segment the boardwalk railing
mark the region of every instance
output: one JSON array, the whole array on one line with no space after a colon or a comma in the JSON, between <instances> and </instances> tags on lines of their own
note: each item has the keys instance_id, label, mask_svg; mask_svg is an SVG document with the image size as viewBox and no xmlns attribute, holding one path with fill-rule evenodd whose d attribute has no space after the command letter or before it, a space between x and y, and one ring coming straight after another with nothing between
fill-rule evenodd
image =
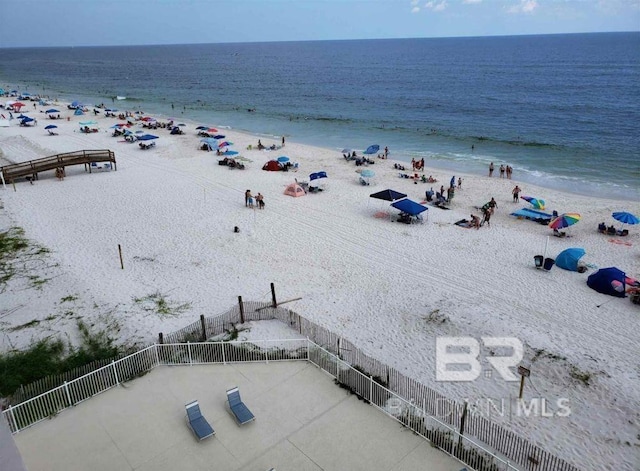
<instances>
[{"instance_id":1,"label":"boardwalk railing","mask_svg":"<svg viewBox=\"0 0 640 471\"><path fill-rule=\"evenodd\" d=\"M162 355L162 344L183 344L187 342L197 342L221 335L232 330L235 324L250 321L278 319L310 340L311 344L318 346L329 355L339 359L340 363L375 381L380 387L420 410L429 421L416 419L412 413L405 417L402 422L418 423L415 430L449 453L454 449L467 450L457 443L483 443L483 447L502 457L504 462L511 461L510 466L526 471L579 471L576 467L541 448L518 434L483 416L471 414L465 416L463 403L455 401L366 354L349 341L290 310L274 307L268 302L244 302L236 305L223 314L207 318L203 316L197 321L174 333L162 335L155 355ZM364 386L354 383L353 372L346 375L336 369L338 363L314 357L310 360L330 373L355 393L368 400ZM224 355L236 351L226 347L216 347L220 350L207 350L212 357L200 357L204 363L231 361ZM472 461L481 459L473 453L464 461L460 453L456 457L478 470L501 470L505 467L490 468L475 466ZM193 361L193 343L190 347L182 346L182 358L187 357ZM25 388L31 397L38 391L45 391L39 384ZM169 364L164 356L154 364ZM268 360L259 356L263 353L254 353L256 361ZM61 388L72 381L60 378ZM107 366L100 369L105 371L116 366ZM119 382L131 378L119 376ZM179 357L174 364L182 364ZM118 364L123 359L113 362ZM328 361L326 365L321 361Z\"/></svg>"},{"instance_id":2,"label":"boardwalk railing","mask_svg":"<svg viewBox=\"0 0 640 471\"><path fill-rule=\"evenodd\" d=\"M45 419L49 418L94 396L142 375L159 366L181 366L251 362L290 361L301 360L310 362L328 373L376 408L428 440L448 454L479 471L517 471L518 469L507 461L458 433L450 426L429 415L422 409L411 403L344 362L337 356L309 340L279 340L240 342L214 342L167 344L155 344L47 392L3 411L3 415L14 434Z\"/></svg>"},{"instance_id":3,"label":"boardwalk railing","mask_svg":"<svg viewBox=\"0 0 640 471\"><path fill-rule=\"evenodd\" d=\"M81 151L59 154L39 159L13 164L7 165L0 167L0 171L3 181L8 182L12 182L19 178L30 176L37 180L39 171L40 172L62 168L69 166L85 164L85 169L91 171L91 163L106 162L110 162L114 164L114 170L117 170L115 155L113 151L109 150L81 150Z\"/></svg>"}]
</instances>

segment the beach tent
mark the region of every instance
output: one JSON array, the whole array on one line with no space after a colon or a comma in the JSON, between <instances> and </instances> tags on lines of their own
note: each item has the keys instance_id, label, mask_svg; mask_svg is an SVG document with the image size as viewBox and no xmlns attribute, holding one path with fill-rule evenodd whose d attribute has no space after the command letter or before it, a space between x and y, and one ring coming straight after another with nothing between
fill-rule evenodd
<instances>
[{"instance_id":1,"label":"beach tent","mask_svg":"<svg viewBox=\"0 0 640 471\"><path fill-rule=\"evenodd\" d=\"M587 282L589 287L601 293L617 297L625 297L625 280L626 276L624 272L615 267L610 267L601 269L588 277Z\"/></svg>"},{"instance_id":2,"label":"beach tent","mask_svg":"<svg viewBox=\"0 0 640 471\"><path fill-rule=\"evenodd\" d=\"M555 262L557 266L566 270L573 271L578 271L578 262L582 256L584 256L586 252L583 248L569 248L564 250L556 257Z\"/></svg>"},{"instance_id":3,"label":"beach tent","mask_svg":"<svg viewBox=\"0 0 640 471\"><path fill-rule=\"evenodd\" d=\"M298 197L303 196L306 194L304 190L299 184L295 183L290 183L286 188L284 192L285 195L288 195L294 197Z\"/></svg>"},{"instance_id":4,"label":"beach tent","mask_svg":"<svg viewBox=\"0 0 640 471\"><path fill-rule=\"evenodd\" d=\"M428 208L420 204L409 199L403 199L392 203L391 206L403 212L413 216L416 216L421 213L428 210Z\"/></svg>"},{"instance_id":5,"label":"beach tent","mask_svg":"<svg viewBox=\"0 0 640 471\"><path fill-rule=\"evenodd\" d=\"M78 116L83 115L84 115L84 113L81 108L76 108L74 112L74 115Z\"/></svg>"},{"instance_id":6,"label":"beach tent","mask_svg":"<svg viewBox=\"0 0 640 471\"><path fill-rule=\"evenodd\" d=\"M387 201L391 201L391 202L402 199L407 197L407 195L403 193L398 192L391 189L387 189L376 193L371 194L370 197Z\"/></svg>"},{"instance_id":7,"label":"beach tent","mask_svg":"<svg viewBox=\"0 0 640 471\"><path fill-rule=\"evenodd\" d=\"M263 170L270 171L281 171L282 167L280 163L275 160L269 160L262 168Z\"/></svg>"}]
</instances>

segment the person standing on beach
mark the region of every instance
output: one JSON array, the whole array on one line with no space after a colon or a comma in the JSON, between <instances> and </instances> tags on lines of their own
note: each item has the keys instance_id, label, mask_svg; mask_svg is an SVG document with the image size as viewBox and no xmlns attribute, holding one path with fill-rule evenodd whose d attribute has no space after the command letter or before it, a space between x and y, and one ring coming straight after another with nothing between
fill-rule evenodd
<instances>
[{"instance_id":1,"label":"person standing on beach","mask_svg":"<svg viewBox=\"0 0 640 471\"><path fill-rule=\"evenodd\" d=\"M489 166L489 177L493 177L492 176L494 169L494 164L492 161Z\"/></svg>"},{"instance_id":2,"label":"person standing on beach","mask_svg":"<svg viewBox=\"0 0 640 471\"><path fill-rule=\"evenodd\" d=\"M245 193L245 207L248 207L249 205L249 200L252 199L251 191L248 188Z\"/></svg>"},{"instance_id":3,"label":"person standing on beach","mask_svg":"<svg viewBox=\"0 0 640 471\"><path fill-rule=\"evenodd\" d=\"M460 176L458 179L458 189L461 189L462 180Z\"/></svg>"},{"instance_id":4,"label":"person standing on beach","mask_svg":"<svg viewBox=\"0 0 640 471\"><path fill-rule=\"evenodd\" d=\"M389 150L387 146L385 146L384 153L384 158L386 159L388 158Z\"/></svg>"},{"instance_id":5,"label":"person standing on beach","mask_svg":"<svg viewBox=\"0 0 640 471\"><path fill-rule=\"evenodd\" d=\"M282 147L286 146L285 145L285 138L286 137L282 136Z\"/></svg>"},{"instance_id":6,"label":"person standing on beach","mask_svg":"<svg viewBox=\"0 0 640 471\"><path fill-rule=\"evenodd\" d=\"M263 195L259 192L258 193L256 197L256 201L259 209L264 209L265 204Z\"/></svg>"},{"instance_id":7,"label":"person standing on beach","mask_svg":"<svg viewBox=\"0 0 640 471\"><path fill-rule=\"evenodd\" d=\"M516 203L519 201L519 195L521 191L521 190L517 184L513 189L512 191L513 197L513 202Z\"/></svg>"}]
</instances>

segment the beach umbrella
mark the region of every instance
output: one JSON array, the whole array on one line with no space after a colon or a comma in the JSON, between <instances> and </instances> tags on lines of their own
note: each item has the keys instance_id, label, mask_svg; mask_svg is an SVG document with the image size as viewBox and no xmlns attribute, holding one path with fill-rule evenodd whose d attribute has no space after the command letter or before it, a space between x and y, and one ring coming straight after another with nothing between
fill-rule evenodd
<instances>
[{"instance_id":1,"label":"beach umbrella","mask_svg":"<svg viewBox=\"0 0 640 471\"><path fill-rule=\"evenodd\" d=\"M279 163L286 163L290 161L290 158L286 156L281 156L276 159Z\"/></svg>"},{"instance_id":2,"label":"beach umbrella","mask_svg":"<svg viewBox=\"0 0 640 471\"><path fill-rule=\"evenodd\" d=\"M372 145L367 148L364 152L364 154L370 155L378 152L380 148L380 146L376 144L377 145Z\"/></svg>"},{"instance_id":3,"label":"beach umbrella","mask_svg":"<svg viewBox=\"0 0 640 471\"><path fill-rule=\"evenodd\" d=\"M530 203L536 209L544 210L545 208L545 202L544 200L533 197L527 196L521 196L520 198Z\"/></svg>"},{"instance_id":4,"label":"beach umbrella","mask_svg":"<svg viewBox=\"0 0 640 471\"><path fill-rule=\"evenodd\" d=\"M555 262L557 266L566 270L573 271L578 271L578 262L582 256L584 256L586 252L583 248L569 248L564 250L556 257Z\"/></svg>"},{"instance_id":5,"label":"beach umbrella","mask_svg":"<svg viewBox=\"0 0 640 471\"><path fill-rule=\"evenodd\" d=\"M149 134L145 134L137 137L137 140L142 141L146 141L156 139L159 137L154 135Z\"/></svg>"},{"instance_id":6,"label":"beach umbrella","mask_svg":"<svg viewBox=\"0 0 640 471\"><path fill-rule=\"evenodd\" d=\"M23 117L21 121L23 124L26 123L34 121L34 119L27 116Z\"/></svg>"},{"instance_id":7,"label":"beach umbrella","mask_svg":"<svg viewBox=\"0 0 640 471\"><path fill-rule=\"evenodd\" d=\"M25 104L20 102L16 102L12 105L15 110L19 110L21 108L25 106Z\"/></svg>"},{"instance_id":8,"label":"beach umbrella","mask_svg":"<svg viewBox=\"0 0 640 471\"><path fill-rule=\"evenodd\" d=\"M638 224L640 223L640 219L634 215L628 212L614 212L613 214L612 212L612 217L616 220L624 224L628 224L633 225Z\"/></svg>"},{"instance_id":9,"label":"beach umbrella","mask_svg":"<svg viewBox=\"0 0 640 471\"><path fill-rule=\"evenodd\" d=\"M44 128L45 130L54 129L58 127L55 125L48 125Z\"/></svg>"},{"instance_id":10,"label":"beach umbrella","mask_svg":"<svg viewBox=\"0 0 640 471\"><path fill-rule=\"evenodd\" d=\"M328 178L326 172L324 171L318 171L320 172L311 173L309 177L311 181L326 178Z\"/></svg>"},{"instance_id":11,"label":"beach umbrella","mask_svg":"<svg viewBox=\"0 0 640 471\"><path fill-rule=\"evenodd\" d=\"M240 153L238 151L228 150L224 152L223 151L222 155L229 156L236 155Z\"/></svg>"},{"instance_id":12,"label":"beach umbrella","mask_svg":"<svg viewBox=\"0 0 640 471\"><path fill-rule=\"evenodd\" d=\"M205 126L199 126L194 129L199 130L206 130L209 128Z\"/></svg>"},{"instance_id":13,"label":"beach umbrella","mask_svg":"<svg viewBox=\"0 0 640 471\"><path fill-rule=\"evenodd\" d=\"M233 142L225 141L224 141L218 144L218 146L219 148L226 147L234 145Z\"/></svg>"},{"instance_id":14,"label":"beach umbrella","mask_svg":"<svg viewBox=\"0 0 640 471\"><path fill-rule=\"evenodd\" d=\"M216 133L219 131L215 128L209 128L205 130L207 131L205 132L212 133Z\"/></svg>"},{"instance_id":15,"label":"beach umbrella","mask_svg":"<svg viewBox=\"0 0 640 471\"><path fill-rule=\"evenodd\" d=\"M225 135L214 135L213 138L218 139L224 139L225 137Z\"/></svg>"},{"instance_id":16,"label":"beach umbrella","mask_svg":"<svg viewBox=\"0 0 640 471\"><path fill-rule=\"evenodd\" d=\"M550 222L548 226L553 229L557 230L568 227L578 222L581 218L580 214L576 213L565 213L555 218Z\"/></svg>"},{"instance_id":17,"label":"beach umbrella","mask_svg":"<svg viewBox=\"0 0 640 471\"><path fill-rule=\"evenodd\" d=\"M50 113L59 113L60 111L56 109L48 109L50 110L46 110L45 113L49 114Z\"/></svg>"},{"instance_id":18,"label":"beach umbrella","mask_svg":"<svg viewBox=\"0 0 640 471\"><path fill-rule=\"evenodd\" d=\"M360 174L362 177L370 178L375 176L375 172L372 172L374 171L367 169L365 169L361 171Z\"/></svg>"},{"instance_id":19,"label":"beach umbrella","mask_svg":"<svg viewBox=\"0 0 640 471\"><path fill-rule=\"evenodd\" d=\"M178 123L180 124L175 125L181 127L186 126L186 124L182 123Z\"/></svg>"},{"instance_id":20,"label":"beach umbrella","mask_svg":"<svg viewBox=\"0 0 640 471\"><path fill-rule=\"evenodd\" d=\"M199 140L201 141L199 142L203 142L208 144L212 146L217 146L217 140L213 138L203 138Z\"/></svg>"}]
</instances>

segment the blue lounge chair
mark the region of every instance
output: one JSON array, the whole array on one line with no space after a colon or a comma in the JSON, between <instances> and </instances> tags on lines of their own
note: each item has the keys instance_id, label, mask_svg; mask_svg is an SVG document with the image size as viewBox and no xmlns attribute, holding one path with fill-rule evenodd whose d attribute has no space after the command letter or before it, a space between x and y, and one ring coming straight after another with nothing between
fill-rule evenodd
<instances>
[{"instance_id":1,"label":"blue lounge chair","mask_svg":"<svg viewBox=\"0 0 640 471\"><path fill-rule=\"evenodd\" d=\"M186 407L187 419L188 425L199 440L203 440L215 434L214 430L208 422L202 415L197 401L193 401L185 406Z\"/></svg>"},{"instance_id":2,"label":"blue lounge chair","mask_svg":"<svg viewBox=\"0 0 640 471\"><path fill-rule=\"evenodd\" d=\"M242 425L254 420L255 420L255 416L253 414L242 401L240 395L238 386L227 391L228 403L231 411L235 417L239 425Z\"/></svg>"}]
</instances>

